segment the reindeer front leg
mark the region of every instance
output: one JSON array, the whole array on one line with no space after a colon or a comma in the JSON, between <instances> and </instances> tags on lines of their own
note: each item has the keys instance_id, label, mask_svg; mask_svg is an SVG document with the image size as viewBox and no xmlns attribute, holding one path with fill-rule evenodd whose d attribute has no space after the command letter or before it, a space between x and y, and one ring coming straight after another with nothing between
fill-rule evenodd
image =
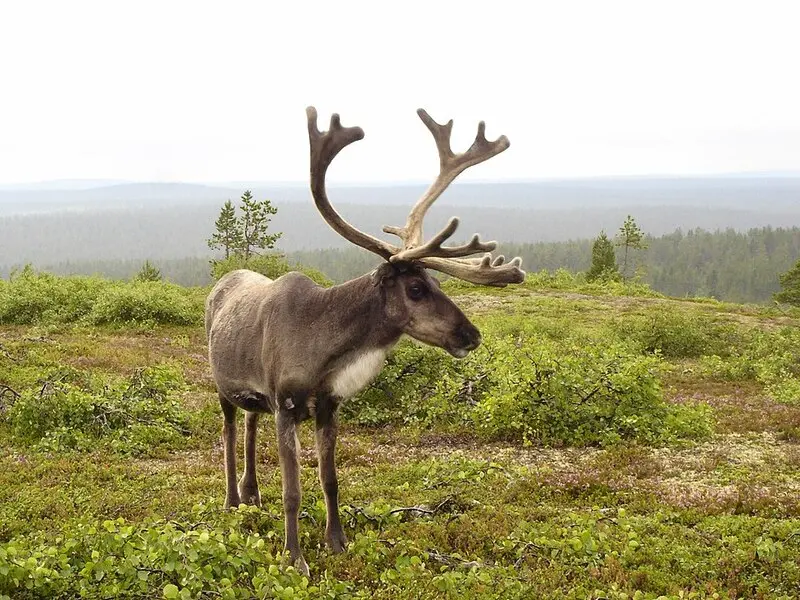
<instances>
[{"instance_id":1,"label":"reindeer front leg","mask_svg":"<svg viewBox=\"0 0 800 600\"><path fill-rule=\"evenodd\" d=\"M325 539L328 546L336 553L344 552L347 544L347 539L343 531L340 520L338 497L338 483L335 462L335 447L338 430L337 407L332 398L318 398L316 405L316 445L319 467L319 478L324 494L327 514Z\"/></svg>"},{"instance_id":2,"label":"reindeer front leg","mask_svg":"<svg viewBox=\"0 0 800 600\"><path fill-rule=\"evenodd\" d=\"M292 562L299 571L308 576L309 568L303 556L299 543L299 511L301 500L301 489L299 475L299 443L296 433L296 418L293 410L282 400L276 414L276 422L279 457L282 475L283 495L285 526L285 549L289 551ZM287 399L290 403L299 401L295 399Z\"/></svg>"}]
</instances>

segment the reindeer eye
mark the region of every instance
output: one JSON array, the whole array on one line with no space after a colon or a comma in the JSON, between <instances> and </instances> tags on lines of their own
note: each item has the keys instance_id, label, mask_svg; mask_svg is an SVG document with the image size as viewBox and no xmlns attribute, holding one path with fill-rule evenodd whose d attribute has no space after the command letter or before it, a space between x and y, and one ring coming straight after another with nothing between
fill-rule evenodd
<instances>
[{"instance_id":1,"label":"reindeer eye","mask_svg":"<svg viewBox=\"0 0 800 600\"><path fill-rule=\"evenodd\" d=\"M425 294L426 290L424 286L418 283L412 283L408 288L407 293L409 297L413 300L418 300L422 299Z\"/></svg>"}]
</instances>

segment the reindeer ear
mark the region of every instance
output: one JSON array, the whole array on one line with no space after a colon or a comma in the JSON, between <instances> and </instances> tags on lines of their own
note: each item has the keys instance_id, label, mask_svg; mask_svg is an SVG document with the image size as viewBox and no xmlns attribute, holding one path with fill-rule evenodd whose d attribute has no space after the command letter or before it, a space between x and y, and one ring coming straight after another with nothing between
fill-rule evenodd
<instances>
[{"instance_id":1,"label":"reindeer ear","mask_svg":"<svg viewBox=\"0 0 800 600\"><path fill-rule=\"evenodd\" d=\"M385 283L387 279L391 280L395 273L394 267L388 262L384 262L371 273L371 283L375 286L381 285Z\"/></svg>"}]
</instances>

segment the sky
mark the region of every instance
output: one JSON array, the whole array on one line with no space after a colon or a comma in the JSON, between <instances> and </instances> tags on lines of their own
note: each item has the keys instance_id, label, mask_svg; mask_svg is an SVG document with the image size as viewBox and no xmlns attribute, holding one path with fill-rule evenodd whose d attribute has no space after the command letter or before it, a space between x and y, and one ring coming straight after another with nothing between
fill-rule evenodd
<instances>
[{"instance_id":1,"label":"sky","mask_svg":"<svg viewBox=\"0 0 800 600\"><path fill-rule=\"evenodd\" d=\"M453 150L464 151L473 140L479 120L484 120L489 140L505 133L511 143L508 151L463 173L459 180L538 179L609 176L686 175L764 171L800 171L800 34L800 3L768 1L515 1L359 2L351 0L290 2L146 0L126 1L1 0L0 5L0 184L66 179L209 182L307 180L309 159L305 107L315 105L324 130L333 111L339 113L344 125L361 125L366 137L343 151L329 168L331 182L429 181L438 173L438 160L432 138L414 111L423 106L439 123L454 119Z\"/></svg>"}]
</instances>

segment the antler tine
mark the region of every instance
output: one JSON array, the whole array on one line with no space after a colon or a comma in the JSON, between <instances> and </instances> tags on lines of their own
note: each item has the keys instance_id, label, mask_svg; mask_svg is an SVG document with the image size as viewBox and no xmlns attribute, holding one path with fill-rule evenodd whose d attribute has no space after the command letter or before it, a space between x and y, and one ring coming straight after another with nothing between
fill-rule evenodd
<instances>
[{"instance_id":1,"label":"antler tine","mask_svg":"<svg viewBox=\"0 0 800 600\"><path fill-rule=\"evenodd\" d=\"M400 249L365 233L354 227L342 218L331 205L326 192L325 178L327 170L334 157L345 147L354 142L363 139L364 133L360 127L342 127L338 113L332 114L328 131L320 132L317 125L317 111L312 105L306 108L310 148L310 185L315 204L325 220L336 232L349 241L379 255L387 260L397 253Z\"/></svg>"},{"instance_id":2,"label":"antler tine","mask_svg":"<svg viewBox=\"0 0 800 600\"><path fill-rule=\"evenodd\" d=\"M522 258L516 257L506 264L505 257L501 255L493 259L488 253L481 258L448 258L428 257L420 260L424 267L432 269L472 283L496 287L504 287L510 284L522 283L526 275L525 271L521 269Z\"/></svg>"},{"instance_id":3,"label":"antler tine","mask_svg":"<svg viewBox=\"0 0 800 600\"><path fill-rule=\"evenodd\" d=\"M497 246L496 241L482 242L477 232L468 243L460 246L450 247L442 247L442 243L453 235L459 224L459 218L453 217L445 228L423 245L404 250L392 257L391 261L402 260L410 260L428 257L452 258L469 256L481 252L492 252ZM385 226L384 230L388 233L395 233L389 229Z\"/></svg>"},{"instance_id":4,"label":"antler tine","mask_svg":"<svg viewBox=\"0 0 800 600\"><path fill-rule=\"evenodd\" d=\"M385 232L400 236L404 244L404 248L390 260L395 261L407 260L424 256L421 251L423 219L429 208L459 174L468 168L487 160L507 149L510 143L507 137L503 135L491 142L485 138L485 121L480 121L475 139L467 151L460 154L453 154L450 142L453 119L442 125L433 120L425 110L420 108L417 113L432 135L436 144L440 160L440 171L435 181L411 209L405 227L401 228L388 226L383 228ZM458 223L452 221L434 237L435 244L426 244L424 248L435 253L428 256L463 256L477 252L494 249L491 242L483 243L475 239L467 245L455 248L442 248L441 243L453 234Z\"/></svg>"}]
</instances>

